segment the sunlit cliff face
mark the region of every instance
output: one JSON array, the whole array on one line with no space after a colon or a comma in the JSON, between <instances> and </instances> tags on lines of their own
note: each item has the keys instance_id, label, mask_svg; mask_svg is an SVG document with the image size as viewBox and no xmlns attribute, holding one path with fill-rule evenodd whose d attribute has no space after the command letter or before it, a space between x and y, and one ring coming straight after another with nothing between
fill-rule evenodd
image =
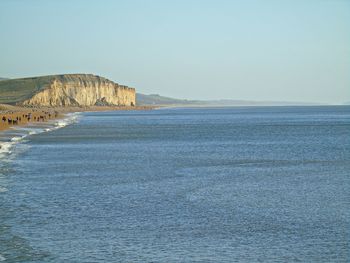
<instances>
[{"instance_id":1,"label":"sunlit cliff face","mask_svg":"<svg viewBox=\"0 0 350 263\"><path fill-rule=\"evenodd\" d=\"M76 75L64 75L56 78L46 87L22 103L24 105L53 106L82 106L105 105L132 106L136 105L135 98L135 89L120 85L101 77L92 75L74 74Z\"/></svg>"}]
</instances>

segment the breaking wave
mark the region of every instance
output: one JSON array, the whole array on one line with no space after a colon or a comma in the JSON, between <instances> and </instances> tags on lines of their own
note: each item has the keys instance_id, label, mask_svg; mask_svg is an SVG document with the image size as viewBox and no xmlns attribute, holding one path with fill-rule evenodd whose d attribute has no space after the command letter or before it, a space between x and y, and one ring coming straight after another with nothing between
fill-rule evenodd
<instances>
[{"instance_id":1,"label":"breaking wave","mask_svg":"<svg viewBox=\"0 0 350 263\"><path fill-rule=\"evenodd\" d=\"M80 113L67 113L63 119L53 120L43 123L33 123L24 127L13 127L12 129L5 131L0 134L0 160L5 157L12 153L13 148L16 144L25 140L29 136L45 132L48 132L62 128L73 123L77 122L80 115ZM0 259L1 262L1 256Z\"/></svg>"}]
</instances>

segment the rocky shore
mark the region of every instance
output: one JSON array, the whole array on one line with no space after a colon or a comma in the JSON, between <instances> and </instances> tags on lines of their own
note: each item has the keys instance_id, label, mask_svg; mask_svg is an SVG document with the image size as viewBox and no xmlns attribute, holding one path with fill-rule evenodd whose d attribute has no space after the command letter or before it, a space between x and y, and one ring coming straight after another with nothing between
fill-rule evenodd
<instances>
[{"instance_id":1,"label":"rocky shore","mask_svg":"<svg viewBox=\"0 0 350 263\"><path fill-rule=\"evenodd\" d=\"M130 110L150 110L155 108L151 106L100 106L78 107L23 107L0 104L0 131L8 129L12 127L18 126L22 126L26 125L30 123L43 122L53 119L61 118L67 113L77 112L100 111Z\"/></svg>"}]
</instances>

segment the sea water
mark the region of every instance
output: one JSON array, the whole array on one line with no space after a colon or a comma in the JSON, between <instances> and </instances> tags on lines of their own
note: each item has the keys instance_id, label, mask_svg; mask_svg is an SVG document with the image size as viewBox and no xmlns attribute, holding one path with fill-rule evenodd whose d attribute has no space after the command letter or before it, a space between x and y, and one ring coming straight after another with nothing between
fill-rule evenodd
<instances>
[{"instance_id":1,"label":"sea water","mask_svg":"<svg viewBox=\"0 0 350 263\"><path fill-rule=\"evenodd\" d=\"M261 107L181 109L164 109L149 111L125 111L84 113L61 129L56 125L35 130L31 127L2 134L3 151L0 157L0 261L7 262L350 262L350 106L334 107Z\"/></svg>"}]
</instances>

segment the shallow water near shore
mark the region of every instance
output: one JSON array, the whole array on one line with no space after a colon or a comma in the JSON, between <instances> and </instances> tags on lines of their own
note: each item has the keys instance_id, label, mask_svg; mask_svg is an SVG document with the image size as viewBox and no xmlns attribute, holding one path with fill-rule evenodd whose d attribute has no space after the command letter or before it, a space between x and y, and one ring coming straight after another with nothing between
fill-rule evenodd
<instances>
[{"instance_id":1,"label":"shallow water near shore","mask_svg":"<svg viewBox=\"0 0 350 263\"><path fill-rule=\"evenodd\" d=\"M10 156L12 150L17 143L25 139L29 136L45 132L49 132L57 129L62 128L77 121L78 117L79 117L80 113L67 113L61 118L57 119L53 119L43 122L35 122L29 123L23 126L14 126L10 127L10 129L0 132L0 160L5 161L3 160L14 156Z\"/></svg>"},{"instance_id":2,"label":"shallow water near shore","mask_svg":"<svg viewBox=\"0 0 350 263\"><path fill-rule=\"evenodd\" d=\"M7 262L349 262L350 232L350 106L334 107L246 107L238 108L164 109L149 111L86 112L63 128L44 127L36 135L29 126L20 131L10 131L0 136L3 143L11 143L10 148L0 156L0 261Z\"/></svg>"}]
</instances>

